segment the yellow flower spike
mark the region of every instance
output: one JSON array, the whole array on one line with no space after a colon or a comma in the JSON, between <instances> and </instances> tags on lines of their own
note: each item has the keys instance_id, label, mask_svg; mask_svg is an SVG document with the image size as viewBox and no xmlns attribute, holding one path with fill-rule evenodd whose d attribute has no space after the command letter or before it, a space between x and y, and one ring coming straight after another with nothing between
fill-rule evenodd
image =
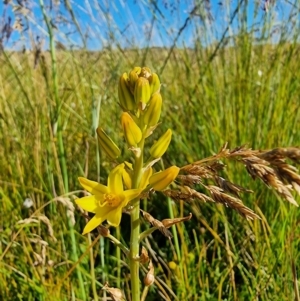
<instances>
[{"instance_id":1,"label":"yellow flower spike","mask_svg":"<svg viewBox=\"0 0 300 301\"><path fill-rule=\"evenodd\" d=\"M135 189L123 190L122 175L124 168L124 164L120 164L111 171L108 177L108 185L106 186L82 177L78 178L79 181L83 188L90 192L92 195L80 198L75 200L76 204L80 206L83 209L89 212L95 213L94 217L88 222L83 231L83 234L90 232L106 220L112 226L116 227L120 224L122 213L122 209L127 206L128 202L139 196L141 189Z\"/></svg>"},{"instance_id":2,"label":"yellow flower spike","mask_svg":"<svg viewBox=\"0 0 300 301\"><path fill-rule=\"evenodd\" d=\"M163 155L166 151L167 150L171 140L172 135L172 131L169 129L168 129L165 134L162 135L152 146L150 150L150 155L151 153L152 158L159 158L163 156Z\"/></svg>"},{"instance_id":3,"label":"yellow flower spike","mask_svg":"<svg viewBox=\"0 0 300 301\"><path fill-rule=\"evenodd\" d=\"M181 169L176 166L173 166L161 172L158 172L152 175L149 180L149 184L151 185L153 189L157 191L161 191L165 189L168 185L174 181L178 174L180 170Z\"/></svg>"},{"instance_id":4,"label":"yellow flower spike","mask_svg":"<svg viewBox=\"0 0 300 301\"><path fill-rule=\"evenodd\" d=\"M142 68L140 67L135 67L131 72L130 70L129 77L129 83L131 92L134 93L136 81L137 81L141 72Z\"/></svg>"},{"instance_id":5,"label":"yellow flower spike","mask_svg":"<svg viewBox=\"0 0 300 301\"><path fill-rule=\"evenodd\" d=\"M96 131L97 131L98 140L100 145L100 147L107 155L110 159L114 160L120 156L121 152L119 148L105 132L102 128L98 127Z\"/></svg>"},{"instance_id":6,"label":"yellow flower spike","mask_svg":"<svg viewBox=\"0 0 300 301\"><path fill-rule=\"evenodd\" d=\"M120 103L121 106L124 111L128 111L132 110L136 108L136 105L133 94L131 93L129 85L128 77L127 73L124 73L120 78L118 88L118 95Z\"/></svg>"},{"instance_id":7,"label":"yellow flower spike","mask_svg":"<svg viewBox=\"0 0 300 301\"><path fill-rule=\"evenodd\" d=\"M127 112L123 112L121 116L121 121L124 134L127 143L131 148L131 146L135 146L140 142L142 138L142 134L141 130L131 117Z\"/></svg>"},{"instance_id":8,"label":"yellow flower spike","mask_svg":"<svg viewBox=\"0 0 300 301\"><path fill-rule=\"evenodd\" d=\"M160 93L155 93L151 98L149 104L149 105L146 110L143 118L144 122L144 124L148 126L149 127L156 125L159 120L161 112L162 106L162 97Z\"/></svg>"},{"instance_id":9,"label":"yellow flower spike","mask_svg":"<svg viewBox=\"0 0 300 301\"><path fill-rule=\"evenodd\" d=\"M150 91L150 87L149 82L146 78L142 77L139 77L135 84L134 96L136 104L140 105L141 102L142 110L143 110L148 102L149 102L151 94Z\"/></svg>"},{"instance_id":10,"label":"yellow flower spike","mask_svg":"<svg viewBox=\"0 0 300 301\"><path fill-rule=\"evenodd\" d=\"M139 187L142 189L144 189L148 186L149 182L149 178L151 177L153 173L153 169L151 167L144 171L144 172L141 178L140 185Z\"/></svg>"},{"instance_id":11,"label":"yellow flower spike","mask_svg":"<svg viewBox=\"0 0 300 301\"><path fill-rule=\"evenodd\" d=\"M152 73L151 77L149 79L150 87L150 91L151 95L152 95L157 92L159 92L161 84L158 76L156 73Z\"/></svg>"}]
</instances>

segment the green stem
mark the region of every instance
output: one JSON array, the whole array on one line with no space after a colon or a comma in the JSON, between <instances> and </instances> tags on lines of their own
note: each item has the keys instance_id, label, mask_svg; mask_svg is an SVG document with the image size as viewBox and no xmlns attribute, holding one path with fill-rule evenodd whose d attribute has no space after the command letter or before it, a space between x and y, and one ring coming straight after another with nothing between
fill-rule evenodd
<instances>
[{"instance_id":1,"label":"green stem","mask_svg":"<svg viewBox=\"0 0 300 301\"><path fill-rule=\"evenodd\" d=\"M149 286L145 286L141 297L141 301L145 301L146 300L146 296L147 296L149 290Z\"/></svg>"},{"instance_id":2,"label":"green stem","mask_svg":"<svg viewBox=\"0 0 300 301\"><path fill-rule=\"evenodd\" d=\"M139 214L139 207L140 209L139 199L135 199L133 203L133 208L131 212L131 226L130 249L130 267L131 283L131 287L132 301L139 301L140 292L139 275L139 263L138 259L139 253L139 235L140 231Z\"/></svg>"},{"instance_id":3,"label":"green stem","mask_svg":"<svg viewBox=\"0 0 300 301\"><path fill-rule=\"evenodd\" d=\"M110 234L106 236L109 239L114 243L114 245L118 247L127 255L129 254L129 250L116 238Z\"/></svg>"},{"instance_id":4,"label":"green stem","mask_svg":"<svg viewBox=\"0 0 300 301\"><path fill-rule=\"evenodd\" d=\"M175 225L174 224L171 228L173 236L175 248L179 265L181 277L181 280L184 281L184 276L182 264L180 247L177 230ZM168 198L167 199L168 209L170 218L173 219L174 219L174 214L172 204L172 199ZM185 288L185 286L182 287Z\"/></svg>"},{"instance_id":5,"label":"green stem","mask_svg":"<svg viewBox=\"0 0 300 301\"><path fill-rule=\"evenodd\" d=\"M57 127L57 135L59 154L60 162L62 173L64 185L64 193L68 193L69 191L68 176L66 160L63 141L61 122L61 115L60 115L62 103L59 98L58 87L57 62L56 57L55 40L54 35L51 23L45 8L43 0L39 0L39 2L44 20L46 24L49 36L49 43L51 58L51 69L53 85L54 97L56 106L56 110L54 118L54 127ZM78 260L76 241L74 229L72 222L70 218L68 218L68 226L70 231L70 235L72 247L72 257L73 261L77 262ZM82 275L80 269L76 267L77 277L79 282L80 292L80 296L83 300L87 299Z\"/></svg>"},{"instance_id":6,"label":"green stem","mask_svg":"<svg viewBox=\"0 0 300 301\"><path fill-rule=\"evenodd\" d=\"M130 248L130 265L131 285L131 289L132 301L140 301L140 292L139 269L139 247L140 223L139 219L140 211L140 200L141 199L137 198L132 201L133 210L132 208L131 213L131 225ZM133 184L133 188L138 188L142 174L143 162L144 137L139 145L141 152L135 159L134 170Z\"/></svg>"},{"instance_id":7,"label":"green stem","mask_svg":"<svg viewBox=\"0 0 300 301\"><path fill-rule=\"evenodd\" d=\"M145 238L155 231L155 230L159 229L156 227L152 227L148 229L141 233L139 239L140 242Z\"/></svg>"},{"instance_id":8,"label":"green stem","mask_svg":"<svg viewBox=\"0 0 300 301\"><path fill-rule=\"evenodd\" d=\"M116 252L117 266L117 279L116 283L118 288L122 287L121 286L121 252L120 248L116 248ZM116 230L116 237L119 241L121 236L120 230L120 227L117 227Z\"/></svg>"},{"instance_id":9,"label":"green stem","mask_svg":"<svg viewBox=\"0 0 300 301\"><path fill-rule=\"evenodd\" d=\"M94 265L94 259L93 248L90 248L89 252L90 254L90 266L91 272L90 270L91 278L91 283L93 295L94 301L98 301L99 300L98 298L96 286L96 281ZM90 246L92 243L91 235L89 232L88 237L88 242Z\"/></svg>"}]
</instances>

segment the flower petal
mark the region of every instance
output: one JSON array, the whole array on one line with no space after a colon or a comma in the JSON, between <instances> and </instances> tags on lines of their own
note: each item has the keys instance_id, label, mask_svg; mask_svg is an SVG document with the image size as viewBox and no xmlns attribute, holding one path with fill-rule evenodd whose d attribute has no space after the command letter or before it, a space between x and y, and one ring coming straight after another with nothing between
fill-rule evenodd
<instances>
[{"instance_id":1,"label":"flower petal","mask_svg":"<svg viewBox=\"0 0 300 301\"><path fill-rule=\"evenodd\" d=\"M122 211L123 207L121 206L117 206L119 207L114 208L114 210L110 211L107 216L107 221L111 226L118 227L120 223L122 215Z\"/></svg>"},{"instance_id":2,"label":"flower petal","mask_svg":"<svg viewBox=\"0 0 300 301\"><path fill-rule=\"evenodd\" d=\"M96 228L98 226L104 221L103 216L99 215L96 214L86 225L84 229L82 234L84 235L85 234L90 232Z\"/></svg>"},{"instance_id":3,"label":"flower petal","mask_svg":"<svg viewBox=\"0 0 300 301\"><path fill-rule=\"evenodd\" d=\"M149 179L153 172L153 171L152 167L149 167L149 168L145 170L141 178L140 186L138 186L142 189L145 189L149 183Z\"/></svg>"},{"instance_id":4,"label":"flower petal","mask_svg":"<svg viewBox=\"0 0 300 301\"><path fill-rule=\"evenodd\" d=\"M95 213L99 203L98 197L97 199L94 195L90 195L92 196L88 196L80 198L75 200L75 203L81 207L83 209L89 212Z\"/></svg>"},{"instance_id":5,"label":"flower petal","mask_svg":"<svg viewBox=\"0 0 300 301\"><path fill-rule=\"evenodd\" d=\"M180 170L181 169L176 166L172 166L167 169L156 173L151 176L149 180L149 184L151 185L153 189L157 191L161 191L165 189L170 183L174 181L178 174Z\"/></svg>"},{"instance_id":6,"label":"flower petal","mask_svg":"<svg viewBox=\"0 0 300 301\"><path fill-rule=\"evenodd\" d=\"M124 165L125 164L121 164L117 166L116 166L110 173L108 177L108 188L109 192L113 193L117 195L118 195L122 194L123 190L122 173L123 173Z\"/></svg>"},{"instance_id":7,"label":"flower petal","mask_svg":"<svg viewBox=\"0 0 300 301\"><path fill-rule=\"evenodd\" d=\"M103 194L108 193L108 187L97 182L89 180L83 177L79 177L78 179L82 187L86 190L95 195Z\"/></svg>"},{"instance_id":8,"label":"flower petal","mask_svg":"<svg viewBox=\"0 0 300 301\"><path fill-rule=\"evenodd\" d=\"M125 207L128 203L130 201L137 197L138 197L142 190L143 189L129 189L131 190L126 190L123 192L123 196L124 194L125 199L122 204L123 207Z\"/></svg>"},{"instance_id":9,"label":"flower petal","mask_svg":"<svg viewBox=\"0 0 300 301\"><path fill-rule=\"evenodd\" d=\"M104 206L106 207L97 208L95 216L88 222L84 229L83 234L90 232L107 219L108 215L112 211L114 211L114 208L108 206Z\"/></svg>"},{"instance_id":10,"label":"flower petal","mask_svg":"<svg viewBox=\"0 0 300 301\"><path fill-rule=\"evenodd\" d=\"M137 146L137 144L141 141L142 137L142 131L132 118L127 112L123 112L121 117L121 121L124 135L126 141L129 146Z\"/></svg>"},{"instance_id":11,"label":"flower petal","mask_svg":"<svg viewBox=\"0 0 300 301\"><path fill-rule=\"evenodd\" d=\"M132 181L131 176L125 168L124 167L122 175L124 183L127 188L127 189L131 189L132 185Z\"/></svg>"}]
</instances>

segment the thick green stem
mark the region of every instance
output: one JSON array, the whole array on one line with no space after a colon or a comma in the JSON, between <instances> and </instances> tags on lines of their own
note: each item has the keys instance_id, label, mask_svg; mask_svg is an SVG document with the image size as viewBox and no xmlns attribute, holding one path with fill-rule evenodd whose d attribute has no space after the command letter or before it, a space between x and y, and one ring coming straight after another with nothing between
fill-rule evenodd
<instances>
[{"instance_id":1,"label":"thick green stem","mask_svg":"<svg viewBox=\"0 0 300 301\"><path fill-rule=\"evenodd\" d=\"M134 207L131 213L131 227L130 250L130 267L131 283L131 287L132 301L139 301L140 299L140 295L139 272L139 263L138 259L139 253L139 235L140 231L139 216L139 207L140 209L139 199L135 200L133 205Z\"/></svg>"},{"instance_id":2,"label":"thick green stem","mask_svg":"<svg viewBox=\"0 0 300 301\"><path fill-rule=\"evenodd\" d=\"M130 249L130 263L131 285L131 289L132 301L140 301L140 292L139 269L139 246L140 224L139 218L140 210L140 199L138 198L134 200L133 199L132 204L133 208L131 212L131 226ZM139 145L141 152L135 159L134 169L133 188L138 188L142 174L143 162L143 158L144 140L143 138Z\"/></svg>"}]
</instances>

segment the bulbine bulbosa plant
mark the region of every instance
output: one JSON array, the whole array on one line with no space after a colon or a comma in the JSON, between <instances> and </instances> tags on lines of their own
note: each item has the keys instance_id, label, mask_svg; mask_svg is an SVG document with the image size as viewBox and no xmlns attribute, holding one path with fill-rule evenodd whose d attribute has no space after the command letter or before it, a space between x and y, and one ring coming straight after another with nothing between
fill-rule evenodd
<instances>
[{"instance_id":1,"label":"bulbine bulbosa plant","mask_svg":"<svg viewBox=\"0 0 300 301\"><path fill-rule=\"evenodd\" d=\"M300 177L294 167L288 164L287 160L299 163L300 159L300 150L296 148L279 148L263 151L256 151L243 146L228 150L226 143L217 154L212 156L182 167L171 166L163 170L156 168L156 164L167 150L172 138L172 129L168 129L157 141L153 141L150 149L145 147L145 141L152 138L153 132L158 128L163 102L161 92L159 76L146 67L136 67L128 73L124 73L120 78L118 88L119 104L122 110L121 119L121 126L128 150L131 154L131 160L122 162L121 150L116 144L106 133L102 126L97 129L98 139L101 150L111 159L113 166L109 174L106 185L80 177L79 181L83 188L88 191L90 195L77 199L76 203L83 209L94 214L83 229L83 235L98 227L102 235L112 240L126 254L130 268L131 300L136 301L145 300L149 286L155 283L154 267L145 248L140 248L141 241L157 229L170 239L171 235L168 228L177 223L191 219L191 215L186 217L172 219L158 220L140 208L140 198L150 198L153 193L157 191L174 200L212 202L221 203L235 210L240 214L248 219L261 218L243 203L240 198L240 193L253 192L223 178L220 174L225 166L221 160L234 160L243 164L250 175L253 179L259 178L268 186L274 188L278 194L293 204L297 205L291 193L293 189L300 193ZM130 226L131 235L128 248L110 234L108 229L101 224L105 222L109 225L115 227L119 227L123 211L130 214L131 221ZM113 300L126 300L120 289L106 286L106 290L110 293ZM147 264L147 271L143 283L144 289L141 297L140 264ZM140 226L140 213L152 227L142 232Z\"/></svg>"}]
</instances>

